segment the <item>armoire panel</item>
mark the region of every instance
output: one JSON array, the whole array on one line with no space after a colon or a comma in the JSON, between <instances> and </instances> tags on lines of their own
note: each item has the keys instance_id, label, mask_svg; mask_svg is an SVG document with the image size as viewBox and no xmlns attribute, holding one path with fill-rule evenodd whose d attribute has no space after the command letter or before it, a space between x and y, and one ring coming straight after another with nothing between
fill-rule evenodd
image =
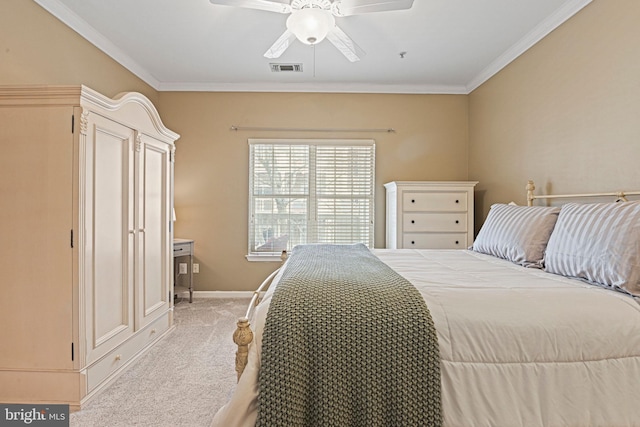
<instances>
[{"instance_id":1,"label":"armoire panel","mask_svg":"<svg viewBox=\"0 0 640 427\"><path fill-rule=\"evenodd\" d=\"M98 345L129 326L131 321L129 310L129 291L132 285L128 269L131 264L129 246L129 210L133 209L132 198L131 174L132 150L131 146L133 135L131 130L112 122L100 119L94 124L93 155L91 164L93 169L93 245L92 310L95 335L94 346Z\"/></svg>"},{"instance_id":2,"label":"armoire panel","mask_svg":"<svg viewBox=\"0 0 640 427\"><path fill-rule=\"evenodd\" d=\"M143 184L139 186L139 220L143 225L144 233L140 233L141 258L137 265L141 267L140 276L141 286L137 288L143 292L139 297L138 323L137 327L142 327L155 319L169 304L169 288L163 285L169 282L168 272L169 268L169 259L166 254L170 239L165 226L170 219L168 214L170 210L166 196L170 179L169 160L169 151L166 145L148 137L141 137L140 162L140 170L138 175ZM159 265L164 267L159 269Z\"/></svg>"},{"instance_id":3,"label":"armoire panel","mask_svg":"<svg viewBox=\"0 0 640 427\"><path fill-rule=\"evenodd\" d=\"M2 301L0 305L0 367L11 369L30 368L36 369L71 368L72 318L72 250L70 242L72 223L72 165L73 135L71 131L73 108L68 106L39 106L17 109L0 106L0 193L3 197L0 212L0 269L2 273ZM43 313L48 313L46 322L41 322Z\"/></svg>"}]
</instances>

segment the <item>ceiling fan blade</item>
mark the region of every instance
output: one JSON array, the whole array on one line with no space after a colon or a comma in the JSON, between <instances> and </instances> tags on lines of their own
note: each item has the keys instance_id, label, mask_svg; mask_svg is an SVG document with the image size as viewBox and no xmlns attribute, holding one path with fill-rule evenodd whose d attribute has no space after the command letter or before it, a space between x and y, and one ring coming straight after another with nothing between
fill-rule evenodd
<instances>
[{"instance_id":1,"label":"ceiling fan blade","mask_svg":"<svg viewBox=\"0 0 640 427\"><path fill-rule=\"evenodd\" d=\"M327 35L326 37L349 61L354 62L358 61L367 54L345 33L336 25Z\"/></svg>"},{"instance_id":2,"label":"ceiling fan blade","mask_svg":"<svg viewBox=\"0 0 640 427\"><path fill-rule=\"evenodd\" d=\"M281 13L290 13L292 9L289 3L284 0L209 0L212 4L232 6L253 9L263 10Z\"/></svg>"},{"instance_id":3,"label":"ceiling fan blade","mask_svg":"<svg viewBox=\"0 0 640 427\"><path fill-rule=\"evenodd\" d=\"M332 12L337 16L348 16L358 14L397 10L411 9L414 0L336 0L332 5Z\"/></svg>"},{"instance_id":4,"label":"ceiling fan blade","mask_svg":"<svg viewBox=\"0 0 640 427\"><path fill-rule=\"evenodd\" d=\"M294 40L296 40L296 36L289 30L287 29L274 43L265 53L264 56L268 58L277 58L281 56L283 52L287 49Z\"/></svg>"}]
</instances>

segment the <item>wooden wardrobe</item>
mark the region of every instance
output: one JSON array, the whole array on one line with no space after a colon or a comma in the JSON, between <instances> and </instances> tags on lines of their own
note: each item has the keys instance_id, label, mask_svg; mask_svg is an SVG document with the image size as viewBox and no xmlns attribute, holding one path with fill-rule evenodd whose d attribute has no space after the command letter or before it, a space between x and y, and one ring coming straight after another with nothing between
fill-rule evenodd
<instances>
[{"instance_id":1,"label":"wooden wardrobe","mask_svg":"<svg viewBox=\"0 0 640 427\"><path fill-rule=\"evenodd\" d=\"M0 226L1 245L0 354L0 403L65 403L77 408L127 368L135 360L172 329L172 223L174 142L180 136L165 127L152 103L140 93L125 93L110 99L84 86L0 86L0 180L2 203Z\"/></svg>"}]
</instances>

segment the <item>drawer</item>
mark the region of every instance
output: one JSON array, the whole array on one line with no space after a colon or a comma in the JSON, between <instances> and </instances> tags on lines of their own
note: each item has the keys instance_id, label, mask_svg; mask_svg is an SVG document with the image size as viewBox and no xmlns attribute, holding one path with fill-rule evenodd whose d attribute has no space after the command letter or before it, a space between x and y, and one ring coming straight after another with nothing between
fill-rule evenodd
<instances>
[{"instance_id":1,"label":"drawer","mask_svg":"<svg viewBox=\"0 0 640 427\"><path fill-rule=\"evenodd\" d=\"M134 335L129 339L111 351L87 368L87 385L88 391L92 390L119 370L129 364L137 355L154 341L163 335L169 328L169 313L165 312L162 316Z\"/></svg>"},{"instance_id":2,"label":"drawer","mask_svg":"<svg viewBox=\"0 0 640 427\"><path fill-rule=\"evenodd\" d=\"M403 216L403 232L467 232L467 213L405 213Z\"/></svg>"},{"instance_id":3,"label":"drawer","mask_svg":"<svg viewBox=\"0 0 640 427\"><path fill-rule=\"evenodd\" d=\"M186 242L188 243L174 243L173 246L173 256L175 257L182 256L191 255L191 243Z\"/></svg>"},{"instance_id":4,"label":"drawer","mask_svg":"<svg viewBox=\"0 0 640 427\"><path fill-rule=\"evenodd\" d=\"M416 249L466 249L467 235L466 233L405 233L403 236L403 248Z\"/></svg>"},{"instance_id":5,"label":"drawer","mask_svg":"<svg viewBox=\"0 0 640 427\"><path fill-rule=\"evenodd\" d=\"M465 212L468 210L467 203L467 192L403 192L403 209L405 212L418 211L448 212Z\"/></svg>"}]
</instances>

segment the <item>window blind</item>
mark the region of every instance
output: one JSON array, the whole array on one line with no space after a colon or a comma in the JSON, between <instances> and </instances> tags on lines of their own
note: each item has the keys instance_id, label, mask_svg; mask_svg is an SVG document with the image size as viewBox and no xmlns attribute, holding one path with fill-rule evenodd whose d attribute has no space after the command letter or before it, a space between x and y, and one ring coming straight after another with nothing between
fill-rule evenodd
<instances>
[{"instance_id":1,"label":"window blind","mask_svg":"<svg viewBox=\"0 0 640 427\"><path fill-rule=\"evenodd\" d=\"M296 244L313 243L334 243L339 244L362 243L373 248L374 222L374 185L375 145L373 140L278 140L250 139L249 254L279 255L284 250L291 250Z\"/></svg>"}]
</instances>

